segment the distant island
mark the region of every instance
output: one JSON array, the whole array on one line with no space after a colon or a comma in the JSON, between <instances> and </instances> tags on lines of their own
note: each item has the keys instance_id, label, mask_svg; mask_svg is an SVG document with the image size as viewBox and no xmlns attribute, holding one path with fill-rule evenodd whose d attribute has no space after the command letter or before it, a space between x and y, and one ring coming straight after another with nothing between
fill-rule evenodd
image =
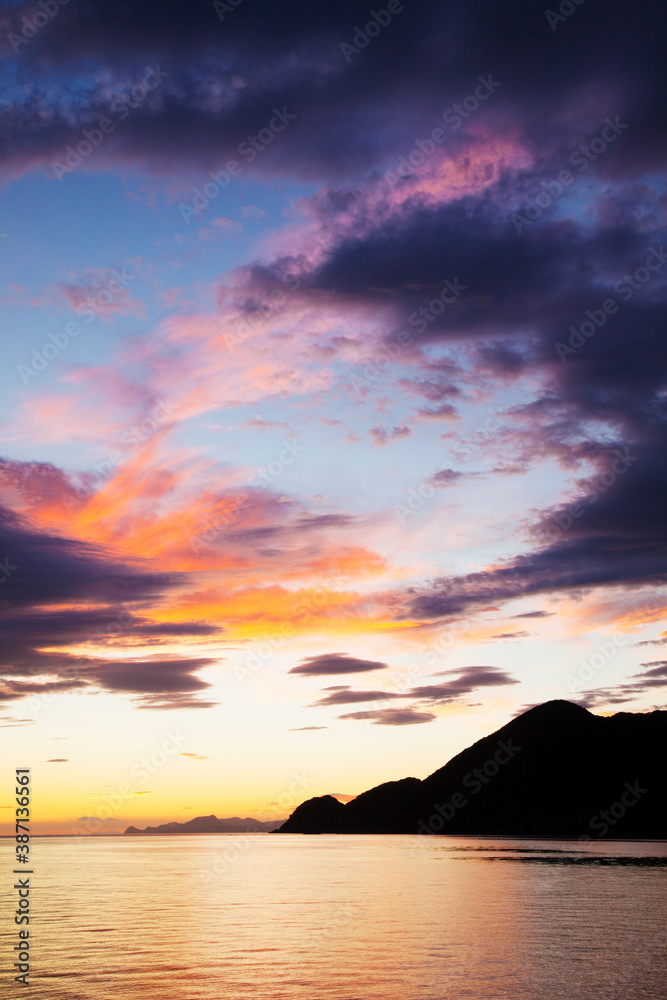
<instances>
[{"instance_id":1,"label":"distant island","mask_svg":"<svg viewBox=\"0 0 667 1000\"><path fill-rule=\"evenodd\" d=\"M250 817L244 818L235 817L220 819L212 815L194 818L183 823L172 822L154 827L147 827L142 830L130 825L124 832L125 835L186 834L217 833L271 833L281 826L282 820L263 822Z\"/></svg>"},{"instance_id":2,"label":"distant island","mask_svg":"<svg viewBox=\"0 0 667 1000\"><path fill-rule=\"evenodd\" d=\"M621 713L602 718L575 704L560 700L534 707L460 753L424 780L409 777L375 786L346 804L329 795L312 798L300 805L275 833L320 834L324 833L509 835L549 837L667 839L667 712Z\"/></svg>"}]
</instances>

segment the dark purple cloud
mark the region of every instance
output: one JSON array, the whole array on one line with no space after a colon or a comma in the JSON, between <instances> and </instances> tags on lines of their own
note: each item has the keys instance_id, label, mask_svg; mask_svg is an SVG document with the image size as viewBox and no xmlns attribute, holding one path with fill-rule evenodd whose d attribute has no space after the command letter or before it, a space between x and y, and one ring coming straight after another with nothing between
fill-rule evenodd
<instances>
[{"instance_id":1,"label":"dark purple cloud","mask_svg":"<svg viewBox=\"0 0 667 1000\"><path fill-rule=\"evenodd\" d=\"M96 163L201 178L237 152L239 142L265 125L277 105L297 116L252 166L253 172L323 179L330 184L309 205L329 249L314 266L297 253L247 268L249 288L270 288L286 273L298 274L301 300L381 308L394 319L382 324L390 343L404 329L413 336L396 371L397 386L422 402L417 418L442 420L444 445L458 440L454 417L470 386L507 386L526 378L533 388L533 399L504 413L489 442L496 459L488 474L515 475L547 457L580 477L569 504L551 503L527 529L533 549L486 571L438 579L411 596L408 613L429 619L458 615L519 598L602 587L638 587L665 582L667 575L665 504L667 426L665 308L667 264L633 287L623 276L637 274L650 254L664 256L665 200L658 176L665 162L665 19L660 8L645 1L613 8L588 0L552 32L543 10L527 0L446 5L424 0L408 6L366 49L346 60L340 50L369 13L349 0L330 6L300 0L286 8L260 0L241 5L220 22L211 4L82 0L64 7L35 37L13 51L6 32L17 31L32 6L5 2L3 78L8 98L0 114L0 164L9 174L48 164L109 110L105 88L123 90L155 63L168 75L105 141ZM0 539L15 570L3 586L2 601L15 609L70 600L98 605L150 602L178 582L176 575L149 574L112 562L98 550L67 539L31 535L22 522L1 515ZM382 176L442 119L442 110L471 93L481 73L501 83L470 125L449 133L446 148L454 163L474 159L478 134L508 144L495 175L473 192L435 202L417 191L402 201ZM607 118L627 124L610 147L575 178L574 197L555 198L520 233L511 219L570 166L573 151L599 133ZM312 518L285 529L267 525L229 532L230 546L264 538L273 548L266 558L284 558L295 533L337 525ZM446 277L467 287L454 304L422 324L410 320L435 295ZM572 352L556 349L611 297L619 308ZM328 669L315 656L290 672L313 675L379 669L386 664ZM410 432L407 423L370 431L378 445ZM21 668L28 674L44 662L32 646ZM478 439L459 447L460 458L484 455ZM613 472L619 453L633 456L623 472ZM461 473L451 471L437 485L450 486Z\"/></svg>"},{"instance_id":2,"label":"dark purple cloud","mask_svg":"<svg viewBox=\"0 0 667 1000\"><path fill-rule=\"evenodd\" d=\"M466 475L475 475L468 473L468 474L446 468L435 473L428 477L427 482L431 485L438 488L447 488L456 485L461 479L466 478Z\"/></svg>"},{"instance_id":3,"label":"dark purple cloud","mask_svg":"<svg viewBox=\"0 0 667 1000\"><path fill-rule=\"evenodd\" d=\"M348 687L346 687L335 690L312 704L318 707L324 707L332 705L339 705L392 699L406 697L399 694L380 691L366 690L353 690Z\"/></svg>"},{"instance_id":4,"label":"dark purple cloud","mask_svg":"<svg viewBox=\"0 0 667 1000\"><path fill-rule=\"evenodd\" d=\"M92 642L102 645L131 645L136 640L143 641L217 635L223 630L203 622L163 623L151 621L144 611L186 577L182 574L148 573L113 559L100 547L32 530L26 521L0 507L0 551L7 553L10 569L0 596L0 701L12 702L34 695L101 689L140 696L140 707L207 707L213 704L192 697L210 686L195 675L198 670L217 661L207 658L154 658L150 660L117 660L55 652L52 648ZM77 606L49 612L48 606L66 603ZM43 646L52 649L48 653L40 651ZM48 680L30 680L47 675Z\"/></svg>"},{"instance_id":5,"label":"dark purple cloud","mask_svg":"<svg viewBox=\"0 0 667 1000\"><path fill-rule=\"evenodd\" d=\"M35 668L35 673L52 675L58 679L47 681L27 681L15 679L13 666L6 668L5 675L1 680L0 701L12 702L34 695L56 694L74 691L103 689L114 693L136 695L138 707L147 708L212 707L215 703L194 697L211 686L196 676L196 672L218 661L208 658L186 658L112 661L92 658L65 656L55 659L44 653L42 664Z\"/></svg>"},{"instance_id":6,"label":"dark purple cloud","mask_svg":"<svg viewBox=\"0 0 667 1000\"><path fill-rule=\"evenodd\" d=\"M346 686L335 686L324 689L328 694L314 703L312 707L322 707L369 702L379 702L388 700L423 701L430 705L449 704L469 695L480 688L515 684L519 682L505 671L494 666L469 666L439 673L433 676L446 676L452 679L436 685L416 686L403 693L389 692L378 690L356 690ZM365 720L374 719L382 720L404 718L419 722L430 721L435 717L420 710L418 706L410 705L399 709L375 709L346 714L340 718ZM382 724L403 724L392 720Z\"/></svg>"},{"instance_id":7,"label":"dark purple cloud","mask_svg":"<svg viewBox=\"0 0 667 1000\"><path fill-rule=\"evenodd\" d=\"M612 687L605 687L583 692L579 703L588 708L608 705L623 704L630 702L654 690L667 689L667 660L646 662L640 666L651 669L631 675L628 681Z\"/></svg>"},{"instance_id":8,"label":"dark purple cloud","mask_svg":"<svg viewBox=\"0 0 667 1000\"><path fill-rule=\"evenodd\" d=\"M463 668L441 672L433 676L452 676L451 680L435 685L416 686L409 693L408 697L434 704L444 704L452 702L470 694L479 688L511 685L519 683L515 678L500 668L489 666L470 666Z\"/></svg>"},{"instance_id":9,"label":"dark purple cloud","mask_svg":"<svg viewBox=\"0 0 667 1000\"><path fill-rule=\"evenodd\" d=\"M54 19L14 52L8 32L20 33L24 15L34 15L33 4L3 3L3 63L8 82L16 84L3 115L1 157L6 165L50 161L83 127L94 125L110 110L109 90L121 93L139 81L150 64L169 74L118 126L103 152L104 158L165 168L187 165L209 170L236 154L238 143L267 124L274 106L288 106L298 118L256 165L263 171L285 168L304 177L357 175L395 161L441 122L444 109L472 94L481 74L502 82L490 103L476 111L476 124L492 123L500 133L517 133L541 164L563 147L570 150L593 111L633 115L634 141L605 170L651 169L665 151L660 115L664 91L664 25L660 10L646 0L610 11L591 0L566 24L552 32L542 9L527 0L508 6L500 0L477 0L458 8L428 0L407 4L363 51L346 58L341 48L370 17L370 9L350 0L321 5L299 0L284 8L264 0L242 5L220 21L211 2L184 5L171 0L133 4L128 0L82 0L62 7ZM449 135L452 149L466 149L466 127Z\"/></svg>"},{"instance_id":10,"label":"dark purple cloud","mask_svg":"<svg viewBox=\"0 0 667 1000\"><path fill-rule=\"evenodd\" d=\"M150 601L177 584L182 577L178 574L149 573L114 560L102 549L87 543L31 530L26 521L7 509L0 507L0 551L6 554L11 571L2 589L2 610L15 609L39 605L60 604L74 600L82 604L115 603L138 601Z\"/></svg>"},{"instance_id":11,"label":"dark purple cloud","mask_svg":"<svg viewBox=\"0 0 667 1000\"><path fill-rule=\"evenodd\" d=\"M170 693L181 694L204 690L210 685L196 677L194 673L202 668L217 663L213 658L192 658L158 659L135 661L105 661L88 669L84 675L93 679L100 686L112 691L166 696Z\"/></svg>"},{"instance_id":12,"label":"dark purple cloud","mask_svg":"<svg viewBox=\"0 0 667 1000\"><path fill-rule=\"evenodd\" d=\"M388 668L388 664L378 661L372 661L352 657L345 653L333 653L309 657L305 658L300 665L291 669L288 673L312 676L346 674L364 672Z\"/></svg>"},{"instance_id":13,"label":"dark purple cloud","mask_svg":"<svg viewBox=\"0 0 667 1000\"><path fill-rule=\"evenodd\" d=\"M338 718L373 722L373 724L395 726L421 724L433 721L437 716L431 713L419 711L411 708L400 708L396 709L383 709L355 712L342 715Z\"/></svg>"}]
</instances>

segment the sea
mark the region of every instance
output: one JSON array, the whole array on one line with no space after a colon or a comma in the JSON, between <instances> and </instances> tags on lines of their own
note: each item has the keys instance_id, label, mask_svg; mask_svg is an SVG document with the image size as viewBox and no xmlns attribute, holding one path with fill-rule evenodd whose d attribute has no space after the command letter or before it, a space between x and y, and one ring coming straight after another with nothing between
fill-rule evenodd
<instances>
[{"instance_id":1,"label":"sea","mask_svg":"<svg viewBox=\"0 0 667 1000\"><path fill-rule=\"evenodd\" d=\"M0 998L33 997L43 1000L349 1000L641 1000L667 997L667 842L576 841L435 836L275 835L255 834L32 839L30 872L30 987L14 982L19 927L13 923L17 897L13 859L14 841L1 840Z\"/></svg>"}]
</instances>

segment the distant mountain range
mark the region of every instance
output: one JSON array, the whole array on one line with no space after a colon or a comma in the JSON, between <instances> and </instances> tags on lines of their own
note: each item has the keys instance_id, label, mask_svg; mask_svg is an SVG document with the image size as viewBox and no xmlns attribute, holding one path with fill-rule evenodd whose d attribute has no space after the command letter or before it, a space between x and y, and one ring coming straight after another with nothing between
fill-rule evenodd
<instances>
[{"instance_id":1,"label":"distant mountain range","mask_svg":"<svg viewBox=\"0 0 667 1000\"><path fill-rule=\"evenodd\" d=\"M220 819L211 815L194 818L184 823L173 822L141 830L133 826L128 827L125 831L125 835L183 834L214 833L269 833L274 831L280 826L282 821L274 821L262 822L251 817L243 818L236 817Z\"/></svg>"},{"instance_id":2,"label":"distant mountain range","mask_svg":"<svg viewBox=\"0 0 667 1000\"><path fill-rule=\"evenodd\" d=\"M667 712L659 711L643 714L618 713L610 717L596 717L580 706L564 701L551 701L525 712L494 733L477 742L422 781L413 777L381 784L345 804L328 795L309 799L298 807L277 832L306 834L329 833L458 834L614 838L667 839Z\"/></svg>"}]
</instances>

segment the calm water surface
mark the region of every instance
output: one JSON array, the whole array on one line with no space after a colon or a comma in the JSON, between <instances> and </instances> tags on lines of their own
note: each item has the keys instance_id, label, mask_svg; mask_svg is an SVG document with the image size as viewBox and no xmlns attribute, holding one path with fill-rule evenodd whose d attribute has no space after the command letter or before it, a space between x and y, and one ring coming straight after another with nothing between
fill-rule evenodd
<instances>
[{"instance_id":1,"label":"calm water surface","mask_svg":"<svg viewBox=\"0 0 667 1000\"><path fill-rule=\"evenodd\" d=\"M18 986L7 973L17 936L10 918L12 840L0 841L3 863L0 997L32 996L52 1000L308 1000L623 1000L667 997L667 843L650 842L577 842L436 837L368 836L215 836L32 840L32 989Z\"/></svg>"}]
</instances>

